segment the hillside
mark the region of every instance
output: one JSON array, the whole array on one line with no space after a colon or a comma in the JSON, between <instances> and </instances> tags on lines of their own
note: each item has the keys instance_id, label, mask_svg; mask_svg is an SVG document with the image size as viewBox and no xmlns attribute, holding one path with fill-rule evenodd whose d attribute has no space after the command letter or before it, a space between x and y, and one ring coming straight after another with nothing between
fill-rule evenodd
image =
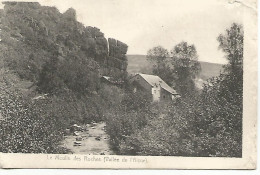
<instances>
[{"instance_id":1,"label":"hillside","mask_svg":"<svg viewBox=\"0 0 260 175\"><path fill-rule=\"evenodd\" d=\"M36 2L4 2L4 8L0 10L0 86L8 91L19 92L19 97L24 98L26 102L31 103L36 96L46 95L45 100L53 101L52 107L43 107L45 111L50 111L53 106L57 105L58 113L62 114L66 109L62 109L65 103L75 108L67 108L66 117L71 118L66 123L74 121L101 120L103 110L105 101L103 97L106 93L99 79L101 75L111 76L120 79L126 78L127 59L125 55L129 46L122 42L112 38L105 38L103 33L96 27L86 26L77 21L76 11L71 8L61 14L56 7L42 6Z\"/></svg>"},{"instance_id":2,"label":"hillside","mask_svg":"<svg viewBox=\"0 0 260 175\"><path fill-rule=\"evenodd\" d=\"M99 76L104 75L113 76L123 80L126 76L127 59L125 55L127 51L128 46L122 42L112 38L105 38L103 33L98 28L84 25L76 20L76 11L71 8L64 13L60 13L56 7L42 6L38 3L34 2L3 2L5 8L0 10L0 127L0 136L2 139L0 143L0 152L47 153L68 153L71 151L61 146L61 143L64 139L64 131L73 124L80 123L100 122L101 120L105 120L104 113L107 109L110 102L115 101L115 97L118 93L110 98L108 97L111 93L111 89L100 83ZM118 87L113 88L120 91Z\"/></svg>"},{"instance_id":3,"label":"hillside","mask_svg":"<svg viewBox=\"0 0 260 175\"><path fill-rule=\"evenodd\" d=\"M23 79L29 80L33 82L38 82L44 63L54 61L51 59L58 59L58 65L62 65L71 62L77 63L89 68L92 73L97 75L102 74L123 78L126 76L126 71L127 63L125 55L127 51L128 46L122 42L112 38L105 38L103 33L98 28L90 26L86 26L77 21L76 11L71 8L61 14L56 7L41 6L38 2L3 2L4 6L4 9L0 10L0 39L1 37L0 48L1 52L0 57L8 68L13 71ZM65 67L69 68L73 69L73 67Z\"/></svg>"},{"instance_id":4,"label":"hillside","mask_svg":"<svg viewBox=\"0 0 260 175\"><path fill-rule=\"evenodd\" d=\"M139 72L146 73L150 74L152 70L152 66L149 62L146 57L146 55L127 55L128 63L127 71L131 74L134 73ZM223 69L221 64L205 62L200 61L201 67L201 69L200 78L205 81L206 80L209 78L216 76L218 76L221 70Z\"/></svg>"}]
</instances>

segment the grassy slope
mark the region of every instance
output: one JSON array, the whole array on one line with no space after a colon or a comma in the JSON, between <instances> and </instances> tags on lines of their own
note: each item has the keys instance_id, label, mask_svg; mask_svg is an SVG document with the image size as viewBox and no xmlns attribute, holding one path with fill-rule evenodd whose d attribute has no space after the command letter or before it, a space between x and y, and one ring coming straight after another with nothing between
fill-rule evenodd
<instances>
[{"instance_id":1,"label":"grassy slope","mask_svg":"<svg viewBox=\"0 0 260 175\"><path fill-rule=\"evenodd\" d=\"M127 69L130 74L139 72L143 73L147 73L150 74L152 69L152 65L147 60L145 55L127 55L128 61L128 67ZM200 61L202 70L200 74L200 78L205 81L207 79L216 76L218 76L221 70L222 70L222 64L204 62Z\"/></svg>"}]
</instances>

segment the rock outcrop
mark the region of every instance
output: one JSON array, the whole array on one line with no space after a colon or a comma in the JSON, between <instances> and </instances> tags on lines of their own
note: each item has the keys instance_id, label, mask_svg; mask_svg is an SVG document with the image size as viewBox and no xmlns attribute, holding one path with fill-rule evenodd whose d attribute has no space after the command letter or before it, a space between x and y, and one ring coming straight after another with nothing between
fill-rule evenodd
<instances>
[{"instance_id":1,"label":"rock outcrop","mask_svg":"<svg viewBox=\"0 0 260 175\"><path fill-rule=\"evenodd\" d=\"M127 50L127 45L124 43L115 39L109 38L108 40L104 37L104 33L99 30L98 28L84 25L76 20L76 11L71 8L62 14L54 7L41 6L38 2L4 2L4 9L1 13L1 29L6 31L8 35L14 38L23 45L26 45L26 53L36 55L42 55L37 58L39 59L43 57L46 59L50 58L56 52L64 59L70 59L71 56L80 57L88 59L94 59L99 64L102 75L113 76L120 78L124 78L126 74L127 62L126 56ZM44 60L37 60L39 68ZM27 55L25 54L23 59L27 59Z\"/></svg>"}]
</instances>

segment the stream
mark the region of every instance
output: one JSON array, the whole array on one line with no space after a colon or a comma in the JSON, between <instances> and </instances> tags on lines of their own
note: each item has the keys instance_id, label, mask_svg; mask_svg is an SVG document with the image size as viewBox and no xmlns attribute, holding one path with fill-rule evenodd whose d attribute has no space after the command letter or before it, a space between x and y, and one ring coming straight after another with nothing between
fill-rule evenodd
<instances>
[{"instance_id":1,"label":"stream","mask_svg":"<svg viewBox=\"0 0 260 175\"><path fill-rule=\"evenodd\" d=\"M65 135L65 139L62 143L63 147L64 147L71 150L74 154L78 154L99 155L108 155L113 154L113 153L109 147L109 137L107 133L106 135L105 128L105 124L104 122L100 122L93 125L88 124L85 126L87 130L77 132L77 134L72 133L66 136ZM78 140L75 139L78 138Z\"/></svg>"}]
</instances>

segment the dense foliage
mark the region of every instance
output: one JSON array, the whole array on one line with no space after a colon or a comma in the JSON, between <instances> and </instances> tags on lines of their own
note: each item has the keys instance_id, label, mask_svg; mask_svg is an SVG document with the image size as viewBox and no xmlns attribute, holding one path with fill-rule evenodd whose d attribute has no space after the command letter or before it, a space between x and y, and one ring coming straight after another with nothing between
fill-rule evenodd
<instances>
[{"instance_id":1,"label":"dense foliage","mask_svg":"<svg viewBox=\"0 0 260 175\"><path fill-rule=\"evenodd\" d=\"M194 45L190 45L186 42L182 42L178 44L171 50L172 57L171 58L171 63L172 63L175 75L175 79L174 80L176 89L180 94L184 95L188 95L193 94L196 88L195 85L194 80L199 73L201 69L200 64L198 61L198 57L196 49Z\"/></svg>"},{"instance_id":2,"label":"dense foliage","mask_svg":"<svg viewBox=\"0 0 260 175\"><path fill-rule=\"evenodd\" d=\"M134 155L150 155L167 156L171 155L178 156L208 156L231 157L242 157L242 140L243 88L243 68L242 64L243 56L243 30L241 25L233 24L230 29L227 29L225 34L221 34L218 38L220 42L220 48L224 51L229 62L225 67L225 72L219 76L209 79L207 83L200 94L192 94L184 96L177 101L158 105L150 104L142 110L142 109L136 114L126 113L127 121L123 118L117 118L116 125L108 124L112 126L114 131L115 136L117 132L123 135L121 131L125 123L129 125L139 126L138 124L142 123L141 127L136 127L126 134L124 138L116 137L120 141L118 150L121 154ZM150 113L152 108L155 112L153 118ZM176 55L179 46L176 46L174 55ZM183 49L184 42L180 45ZM146 122L141 122L143 120Z\"/></svg>"},{"instance_id":3,"label":"dense foliage","mask_svg":"<svg viewBox=\"0 0 260 175\"><path fill-rule=\"evenodd\" d=\"M158 47L153 47L152 49L148 50L147 54L147 58L152 64L153 65L152 72L154 75L158 75L161 78L168 84L172 86L174 83L173 81L175 77L174 71L170 65L168 60L169 54L167 50L161 46L156 46Z\"/></svg>"},{"instance_id":4,"label":"dense foliage","mask_svg":"<svg viewBox=\"0 0 260 175\"><path fill-rule=\"evenodd\" d=\"M63 139L63 133L66 128L72 124L77 123L89 123L93 121L99 122L104 119L104 112L112 100L106 96L108 88L103 86L99 81L100 75L116 76L119 80L126 78L126 72L127 62L125 56L127 49L127 45L114 39L107 40L99 29L95 27L86 26L76 21L76 13L74 9L68 9L65 13L61 13L54 7L46 7L34 2L4 2L4 9L0 11L0 16L1 20L0 25L1 32L0 55L0 77L7 77L0 80L1 88L1 108L0 135L1 141L0 152L64 153L69 151L60 147L60 143ZM10 83L10 78L5 76L8 74L14 77L14 81ZM109 50L107 45L110 44Z\"/></svg>"},{"instance_id":5,"label":"dense foliage","mask_svg":"<svg viewBox=\"0 0 260 175\"><path fill-rule=\"evenodd\" d=\"M149 96L145 93L141 92L134 93L130 92L125 94L119 104L118 104L106 114L107 131L110 136L110 143L114 151L120 154L125 154L120 147L124 146L124 141L132 134L144 127L147 123L154 115L151 109ZM134 154L135 148L131 148L131 154Z\"/></svg>"},{"instance_id":6,"label":"dense foliage","mask_svg":"<svg viewBox=\"0 0 260 175\"><path fill-rule=\"evenodd\" d=\"M159 46L155 47L151 49L147 52L147 58L153 65L152 73L162 78L165 82L176 89L178 93L184 96L187 95L194 94L197 89L194 82L195 79L198 75L201 69L200 64L198 61L198 57L196 49L194 45L190 45L186 42L181 42L172 49L170 55L166 48Z\"/></svg>"},{"instance_id":7,"label":"dense foliage","mask_svg":"<svg viewBox=\"0 0 260 175\"><path fill-rule=\"evenodd\" d=\"M0 123L0 136L1 140L0 145L0 152L11 152L34 153L64 153L68 151L56 145L63 139L62 134L64 127L62 120L63 119L60 115L63 113L58 113L50 115L50 110L46 112L47 107L49 104L45 102L34 102L28 103L28 101L24 101L21 94L1 89L1 94L0 98L1 104L1 111L3 119Z\"/></svg>"},{"instance_id":8,"label":"dense foliage","mask_svg":"<svg viewBox=\"0 0 260 175\"><path fill-rule=\"evenodd\" d=\"M5 2L5 8L0 13L1 17L0 70L0 140L0 152L47 153L69 153L60 144L63 139L63 132L70 125L76 123L89 123L93 121L105 121L107 125L107 133L109 134L111 147L117 154L138 155L212 156L242 157L243 70L243 29L241 25L234 24L216 39L219 41L219 47L226 55L228 63L224 68L223 74L208 80L199 94L195 89L194 80L200 70L200 66L197 60L198 56L195 46L184 42L178 44L169 52L161 46L155 47L148 51L148 59L154 64L153 73L159 76L180 93L182 97L174 102L156 103L150 103L149 94L142 92L133 93L131 86L127 80L127 61L125 55L127 51L127 45L114 39L106 39L101 31L94 27L87 27L76 21L76 12L72 8L61 14L55 7L44 7L37 3L27 3ZM103 83L99 81L100 74L112 76L117 80L125 80L123 85L119 86ZM23 83L31 85L21 89ZM13 76L13 82L8 76Z\"/></svg>"},{"instance_id":9,"label":"dense foliage","mask_svg":"<svg viewBox=\"0 0 260 175\"><path fill-rule=\"evenodd\" d=\"M59 61L56 54L44 64L42 69L39 75L39 80L37 83L38 88L41 92L48 93L60 93L67 89L72 91L76 93L84 94L88 94L99 89L99 76L98 71L99 65L95 61L90 59L86 60L79 57L70 57L70 59Z\"/></svg>"},{"instance_id":10,"label":"dense foliage","mask_svg":"<svg viewBox=\"0 0 260 175\"><path fill-rule=\"evenodd\" d=\"M79 68L82 73L76 73L83 75L82 79L87 77L89 81L96 78L100 73L122 79L126 79L126 72L127 62L125 56L128 46L122 42L110 38L107 40L99 29L95 27L85 26L76 20L76 13L74 9L69 9L62 14L54 7L48 7L42 6L38 3L30 2L5 2L4 10L1 11L1 21L0 28L2 29L1 36L2 49L3 49L2 57L10 69L14 70L20 77L34 82L43 81L46 83L46 77L39 75L41 71L43 75L50 69L56 69L61 73L68 71L71 76L73 76L75 68ZM68 80L64 80L64 77L54 76L58 82L63 82L63 87L76 90L68 84ZM52 87L54 80L50 80L49 87L44 87L48 92ZM52 62L55 64L52 68L47 68ZM65 67L69 64L74 64L70 67ZM86 81L82 85L86 88ZM83 70L84 66L88 71ZM64 66L58 68L60 64Z\"/></svg>"}]
</instances>

